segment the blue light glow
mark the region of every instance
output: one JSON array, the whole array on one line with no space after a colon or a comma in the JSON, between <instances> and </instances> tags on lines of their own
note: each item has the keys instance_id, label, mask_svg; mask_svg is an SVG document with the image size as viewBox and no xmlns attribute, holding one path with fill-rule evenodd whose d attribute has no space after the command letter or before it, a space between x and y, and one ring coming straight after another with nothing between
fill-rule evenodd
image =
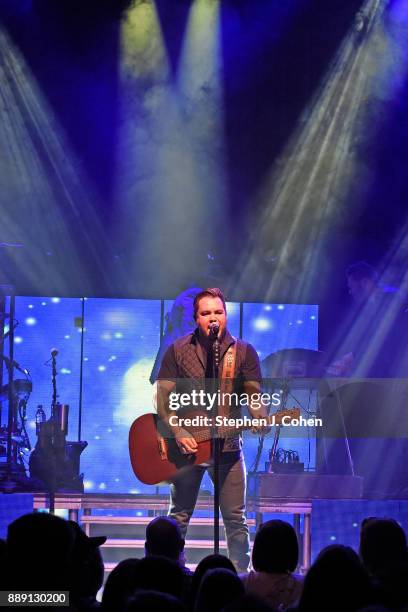
<instances>
[{"instance_id":1,"label":"blue light glow","mask_svg":"<svg viewBox=\"0 0 408 612\"><path fill-rule=\"evenodd\" d=\"M85 475L85 490L89 492L130 493L150 492L152 488L136 481L130 466L128 451L128 436L129 426L137 416L154 410L152 397L153 391L149 378L159 345L161 304L159 300L121 300L88 298L85 307L85 320L87 333L84 338L82 423L82 439L88 441L88 446L81 456L81 470ZM69 440L75 440L78 426L79 384L81 357L81 329L75 327L74 319L81 316L82 300L75 298L62 298L50 308L39 308L45 298L16 297L16 317L24 321L29 305L36 309L36 324L25 328L23 343L17 339L14 358L24 367L29 369L33 380L33 391L27 407L28 427L31 444L36 445L35 414L38 404L42 404L49 419L52 394L51 367L43 364L50 359L51 347L58 348L57 364L59 375L57 382L59 401L69 405ZM243 304L243 338L252 343L262 360L276 350L294 347L317 348L317 306L309 306L261 304ZM233 336L239 336L241 311L239 304L227 303L228 325ZM257 440L253 437L245 440L246 459L249 466L255 455ZM289 322L302 319L303 325L290 327ZM165 301L165 314L171 307L173 301ZM113 352L111 341L119 340Z\"/></svg>"}]
</instances>

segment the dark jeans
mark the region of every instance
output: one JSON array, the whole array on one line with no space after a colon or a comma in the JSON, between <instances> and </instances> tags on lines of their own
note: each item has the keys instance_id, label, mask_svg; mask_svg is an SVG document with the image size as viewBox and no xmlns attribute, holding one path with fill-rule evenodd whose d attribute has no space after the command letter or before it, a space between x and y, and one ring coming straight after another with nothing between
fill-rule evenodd
<instances>
[{"instance_id":1,"label":"dark jeans","mask_svg":"<svg viewBox=\"0 0 408 612\"><path fill-rule=\"evenodd\" d=\"M248 570L250 558L249 547L249 533L245 515L246 473L244 458L241 453L241 458L234 463L220 464L220 508L225 528L228 550L228 555L238 571L244 572ZM207 468L213 481L213 471L211 467L199 466L193 466L182 470L171 486L171 495L169 515L176 519L180 526L184 538L186 536L188 525L196 504L201 482Z\"/></svg>"}]
</instances>

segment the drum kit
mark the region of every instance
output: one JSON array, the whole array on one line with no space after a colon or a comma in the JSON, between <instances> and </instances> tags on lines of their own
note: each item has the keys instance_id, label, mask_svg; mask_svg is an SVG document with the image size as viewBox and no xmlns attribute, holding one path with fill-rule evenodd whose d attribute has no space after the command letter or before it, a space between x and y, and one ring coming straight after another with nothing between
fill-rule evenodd
<instances>
[{"instance_id":1,"label":"drum kit","mask_svg":"<svg viewBox=\"0 0 408 612\"><path fill-rule=\"evenodd\" d=\"M21 367L14 359L14 331L16 324L14 317L14 297L9 300L10 312L5 313L5 299L1 298L0 309L0 457L0 489L6 492L30 489L27 472L27 464L28 454L31 450L30 440L26 428L26 419L27 403L32 392L33 386L29 371ZM24 378L14 378L15 371L24 374ZM8 339L8 356L3 353ZM8 321L8 328L4 326Z\"/></svg>"},{"instance_id":2,"label":"drum kit","mask_svg":"<svg viewBox=\"0 0 408 612\"><path fill-rule=\"evenodd\" d=\"M0 492L35 491L47 491L50 496L50 511L54 510L54 497L56 492L63 490L67 492L83 492L83 474L79 474L81 453L87 445L87 441L67 441L69 405L57 402L57 349L51 349L51 358L47 363L52 362L52 389L51 414L48 420L42 406L38 406L35 419L37 442L34 449L32 449L26 427L27 417L27 403L34 388L29 371L14 360L14 330L17 323L14 316L15 299L12 294L7 301L0 296ZM7 345L8 355L3 354ZM9 312L5 312L6 302ZM16 371L20 376L14 378Z\"/></svg>"}]
</instances>

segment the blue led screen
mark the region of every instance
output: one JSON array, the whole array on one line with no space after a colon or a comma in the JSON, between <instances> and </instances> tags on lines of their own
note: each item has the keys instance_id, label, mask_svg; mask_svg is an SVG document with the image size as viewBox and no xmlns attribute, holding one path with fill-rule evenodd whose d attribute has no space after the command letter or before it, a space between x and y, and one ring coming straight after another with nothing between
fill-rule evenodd
<instances>
[{"instance_id":1,"label":"blue led screen","mask_svg":"<svg viewBox=\"0 0 408 612\"><path fill-rule=\"evenodd\" d=\"M160 329L165 327L165 320L161 321L162 304L161 300L112 299L92 298L84 300L83 382L81 439L89 442L81 457L81 470L84 474L85 491L90 492L123 493L149 492L152 488L137 481L132 472L128 455L128 430L133 420L141 414L153 411L153 388L149 379L160 342ZM49 419L52 394L50 352L52 348L58 348L57 365L58 400L70 406L68 440L78 440L78 415L80 383L81 327L82 300L78 298L46 298L16 297L16 318L19 324L15 331L15 360L30 372L34 387L27 406L27 427L32 446L36 443L35 426L35 414L38 404L42 404ZM243 338L253 343L261 359L280 348L306 348L316 350L318 341L317 330L318 307L311 305L242 304L242 322L240 305L228 303L229 329L233 335L238 336L242 325ZM258 438L252 437L245 442L245 455L248 468L253 463ZM171 309L172 301L166 299L163 303L164 317ZM260 469L266 459L268 444L267 439ZM7 407L4 401L2 419L3 424ZM17 372L16 378L25 376ZM306 445L304 453L310 452Z\"/></svg>"}]
</instances>

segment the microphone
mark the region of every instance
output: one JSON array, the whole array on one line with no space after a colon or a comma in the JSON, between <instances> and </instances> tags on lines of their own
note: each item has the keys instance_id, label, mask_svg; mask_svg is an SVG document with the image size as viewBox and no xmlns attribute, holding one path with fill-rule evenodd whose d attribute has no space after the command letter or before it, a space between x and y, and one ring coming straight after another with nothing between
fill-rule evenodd
<instances>
[{"instance_id":1,"label":"microphone","mask_svg":"<svg viewBox=\"0 0 408 612\"><path fill-rule=\"evenodd\" d=\"M58 354L58 349L54 348L52 348L50 352L51 352L52 359L53 358L55 358Z\"/></svg>"},{"instance_id":2,"label":"microphone","mask_svg":"<svg viewBox=\"0 0 408 612\"><path fill-rule=\"evenodd\" d=\"M220 328L220 326L218 322L211 322L209 327L210 329L210 338L214 339L217 338Z\"/></svg>"}]
</instances>

